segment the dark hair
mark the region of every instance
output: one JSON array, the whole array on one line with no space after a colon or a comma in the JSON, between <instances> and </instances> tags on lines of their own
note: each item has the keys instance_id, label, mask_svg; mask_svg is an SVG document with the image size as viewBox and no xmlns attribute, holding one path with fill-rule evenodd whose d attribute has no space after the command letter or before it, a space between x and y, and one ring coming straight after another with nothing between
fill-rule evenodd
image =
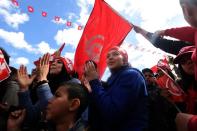
<instances>
[{"instance_id":1,"label":"dark hair","mask_svg":"<svg viewBox=\"0 0 197 131\"><path fill-rule=\"evenodd\" d=\"M3 54L7 64L9 65L9 59L10 57L8 53L1 47L0 46L0 50L1 50Z\"/></svg>"},{"instance_id":2,"label":"dark hair","mask_svg":"<svg viewBox=\"0 0 197 131\"><path fill-rule=\"evenodd\" d=\"M188 88L192 86L193 84L194 86L193 85L194 90L197 90L197 82L195 80L195 76L194 75L190 75L186 74L181 65L179 63L178 68L178 69L180 72L181 80L177 83L180 83L182 87L183 90L187 92Z\"/></svg>"},{"instance_id":3,"label":"dark hair","mask_svg":"<svg viewBox=\"0 0 197 131\"><path fill-rule=\"evenodd\" d=\"M61 72L57 75L52 75L49 73L47 77L47 78L49 81L49 85L53 94L55 93L58 88L60 84L60 83L68 81L72 79L72 76L69 74L68 73L66 70L66 69L63 65L62 68Z\"/></svg>"},{"instance_id":4,"label":"dark hair","mask_svg":"<svg viewBox=\"0 0 197 131\"><path fill-rule=\"evenodd\" d=\"M143 74L147 72L152 73L150 74L154 74L152 70L148 68L144 68L142 71Z\"/></svg>"},{"instance_id":5,"label":"dark hair","mask_svg":"<svg viewBox=\"0 0 197 131\"><path fill-rule=\"evenodd\" d=\"M80 118L82 113L84 112L87 107L88 103L88 92L87 90L83 85L75 83L68 82L64 82L59 85L62 86L66 88L68 93L68 99L71 100L75 98L78 98L80 101L80 106L77 112L77 114L76 118L78 119Z\"/></svg>"}]
</instances>

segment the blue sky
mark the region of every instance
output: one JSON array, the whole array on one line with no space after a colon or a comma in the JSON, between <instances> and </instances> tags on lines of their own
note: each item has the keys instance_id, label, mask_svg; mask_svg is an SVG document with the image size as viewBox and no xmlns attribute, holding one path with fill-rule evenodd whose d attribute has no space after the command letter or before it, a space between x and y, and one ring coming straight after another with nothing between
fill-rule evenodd
<instances>
[{"instance_id":1,"label":"blue sky","mask_svg":"<svg viewBox=\"0 0 197 131\"><path fill-rule=\"evenodd\" d=\"M76 47L83 31L77 29L78 25L85 26L94 4L94 0L23 0L18 0L19 6L17 7L12 4L10 0L0 0L0 45L11 55L11 65L18 68L20 64L25 64L28 68L29 72L34 67L33 62L43 54L47 52L53 53L57 49L59 48L62 43L66 43L65 47L61 55L68 57L73 60ZM153 32L157 30L187 25L183 18L181 9L179 5L179 0L104 0L110 5L126 19L131 22ZM142 36L131 31L128 35L122 47L128 51L129 55L129 60L133 66L140 69L153 66L165 53L155 48L146 40ZM34 9L33 13L28 12L27 7L31 5ZM55 16L62 17L58 23L53 20ZM66 26L66 21L72 21L72 26L70 27ZM47 12L47 17L42 17L41 12L43 11ZM156 54L152 54L155 50ZM137 45L138 49L135 48Z\"/></svg>"}]
</instances>

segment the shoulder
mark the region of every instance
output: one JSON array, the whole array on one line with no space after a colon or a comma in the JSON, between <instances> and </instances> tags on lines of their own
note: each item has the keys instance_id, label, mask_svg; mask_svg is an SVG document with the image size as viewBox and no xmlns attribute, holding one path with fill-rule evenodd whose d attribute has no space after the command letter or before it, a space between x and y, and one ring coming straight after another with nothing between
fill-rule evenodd
<instances>
[{"instance_id":1,"label":"shoulder","mask_svg":"<svg viewBox=\"0 0 197 131\"><path fill-rule=\"evenodd\" d=\"M132 76L136 76L143 77L143 75L138 69L131 67L129 67L125 69L122 73L122 75Z\"/></svg>"}]
</instances>

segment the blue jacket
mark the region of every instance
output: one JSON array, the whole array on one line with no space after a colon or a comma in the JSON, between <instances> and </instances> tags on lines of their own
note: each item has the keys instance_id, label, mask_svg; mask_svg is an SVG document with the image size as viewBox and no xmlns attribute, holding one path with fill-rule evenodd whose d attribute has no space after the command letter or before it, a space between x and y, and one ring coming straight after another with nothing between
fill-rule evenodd
<instances>
[{"instance_id":1,"label":"blue jacket","mask_svg":"<svg viewBox=\"0 0 197 131\"><path fill-rule=\"evenodd\" d=\"M49 101L53 96L53 94L52 94L49 86L48 83L44 84L39 86L41 87L37 88L37 93L39 100L35 105L33 105L30 97L30 92L28 91L24 92L20 92L18 93L19 99L19 105L25 108L27 113L26 112L27 116L25 121L25 125L23 126L29 127L30 125L37 124L38 120L40 120L41 114L41 113L46 107L48 103L48 99Z\"/></svg>"},{"instance_id":2,"label":"blue jacket","mask_svg":"<svg viewBox=\"0 0 197 131\"><path fill-rule=\"evenodd\" d=\"M141 131L147 127L148 115L147 106L148 102L145 81L141 72L136 69L128 67L122 67L119 71L112 73L111 77L107 81L108 88L106 89L102 86L101 82L97 79L90 81L90 84L92 88L91 98L90 113L90 123L92 127L92 130L113 131Z\"/></svg>"}]
</instances>

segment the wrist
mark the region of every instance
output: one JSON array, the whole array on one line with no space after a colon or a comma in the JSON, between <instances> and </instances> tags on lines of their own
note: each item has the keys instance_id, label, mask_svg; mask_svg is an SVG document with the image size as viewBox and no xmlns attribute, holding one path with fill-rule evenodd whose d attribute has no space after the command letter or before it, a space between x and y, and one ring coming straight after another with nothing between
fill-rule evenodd
<instances>
[{"instance_id":1,"label":"wrist","mask_svg":"<svg viewBox=\"0 0 197 131\"><path fill-rule=\"evenodd\" d=\"M47 82L47 78L40 78L40 80L39 78L37 82L46 80Z\"/></svg>"},{"instance_id":2,"label":"wrist","mask_svg":"<svg viewBox=\"0 0 197 131\"><path fill-rule=\"evenodd\" d=\"M48 80L44 79L46 80L41 80L37 82L36 87L39 87L40 85L48 83Z\"/></svg>"}]
</instances>

